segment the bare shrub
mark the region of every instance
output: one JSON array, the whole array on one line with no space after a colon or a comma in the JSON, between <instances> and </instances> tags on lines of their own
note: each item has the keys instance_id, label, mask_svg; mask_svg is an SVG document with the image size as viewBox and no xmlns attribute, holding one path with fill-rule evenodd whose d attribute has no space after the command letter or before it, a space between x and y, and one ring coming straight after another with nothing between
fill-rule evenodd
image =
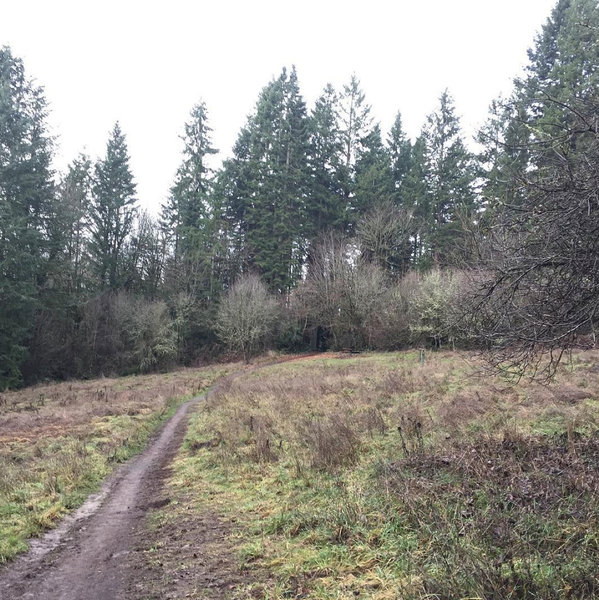
<instances>
[{"instance_id":1,"label":"bare shrub","mask_svg":"<svg viewBox=\"0 0 599 600\"><path fill-rule=\"evenodd\" d=\"M484 397L478 390L466 390L451 395L444 399L437 410L437 416L441 424L448 429L459 429L467 425L473 421L482 417L489 411L497 408L495 403L489 397L487 392Z\"/></svg>"},{"instance_id":2,"label":"bare shrub","mask_svg":"<svg viewBox=\"0 0 599 600\"><path fill-rule=\"evenodd\" d=\"M252 445L251 456L256 462L260 463L273 462L277 460L277 455L273 447L275 443L274 438L274 433L271 420L265 417L250 415L249 420L249 428L251 432L251 441Z\"/></svg>"},{"instance_id":3,"label":"bare shrub","mask_svg":"<svg viewBox=\"0 0 599 600\"><path fill-rule=\"evenodd\" d=\"M406 273L410 265L412 248L411 237L414 227L412 211L398 206L395 202L388 201L381 201L364 215L357 224L357 235L362 256L367 261L378 265L389 272L399 275Z\"/></svg>"},{"instance_id":4,"label":"bare shrub","mask_svg":"<svg viewBox=\"0 0 599 600\"><path fill-rule=\"evenodd\" d=\"M299 318L304 321L308 329L320 327L329 333L333 347L359 349L367 347L381 347L388 327L386 316L390 309L389 296L390 287L386 273L380 266L360 259L357 246L350 240L330 234L324 238L314 249L307 277L294 294L294 302L295 310Z\"/></svg>"},{"instance_id":5,"label":"bare shrub","mask_svg":"<svg viewBox=\"0 0 599 600\"><path fill-rule=\"evenodd\" d=\"M118 294L107 293L91 300L84 306L81 323L74 344L76 371L81 374L150 372L172 366L177 354L175 328L165 303L160 301L150 301L123 292Z\"/></svg>"},{"instance_id":6,"label":"bare shrub","mask_svg":"<svg viewBox=\"0 0 599 600\"><path fill-rule=\"evenodd\" d=\"M220 304L217 316L216 327L220 339L231 349L242 353L247 363L255 351L261 347L265 347L268 340L274 331L277 315L278 306L274 298L270 296L263 282L256 275L244 275L232 286Z\"/></svg>"},{"instance_id":7,"label":"bare shrub","mask_svg":"<svg viewBox=\"0 0 599 600\"><path fill-rule=\"evenodd\" d=\"M383 414L381 410L375 407L368 407L357 413L356 420L360 425L363 430L364 428L371 438L377 433L382 435L386 433L388 428Z\"/></svg>"},{"instance_id":8,"label":"bare shrub","mask_svg":"<svg viewBox=\"0 0 599 600\"><path fill-rule=\"evenodd\" d=\"M507 431L502 437L479 437L473 442L464 442L413 455L392 465L386 472L386 486L394 489L410 528L430 537L434 548L425 560L416 560L414 572L422 583L423 592L436 598L477 597L498 600L511 597L554 599L556 589L569 589L568 598L594 598L598 589L596 545L589 537L589 527L594 527L598 508L599 486L599 437L568 435L533 437Z\"/></svg>"}]
</instances>

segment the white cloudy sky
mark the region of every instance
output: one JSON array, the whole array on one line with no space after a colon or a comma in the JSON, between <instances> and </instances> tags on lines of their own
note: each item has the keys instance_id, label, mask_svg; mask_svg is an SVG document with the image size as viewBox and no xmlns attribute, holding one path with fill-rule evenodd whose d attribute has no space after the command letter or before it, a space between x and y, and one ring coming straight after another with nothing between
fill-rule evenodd
<instances>
[{"instance_id":1,"label":"white cloudy sky","mask_svg":"<svg viewBox=\"0 0 599 600\"><path fill-rule=\"evenodd\" d=\"M501 92L509 92L512 77L525 65L527 50L556 0L301 0L194 0L104 0L100 2L61 0L0 0L0 45L7 44L24 60L28 74L45 87L51 110L50 124L60 143L56 166L61 169L82 149L94 157L102 155L109 130L117 119L127 135L140 202L155 212L166 195L180 158L179 134L193 104L203 97L210 111L215 145L227 155L261 88L286 65L296 64L305 99L311 104L328 81L340 87L355 71L383 129L387 130L397 110L401 110L408 133L415 137L443 88L448 87L454 96L466 132L472 132L484 119L489 102Z\"/></svg>"}]
</instances>

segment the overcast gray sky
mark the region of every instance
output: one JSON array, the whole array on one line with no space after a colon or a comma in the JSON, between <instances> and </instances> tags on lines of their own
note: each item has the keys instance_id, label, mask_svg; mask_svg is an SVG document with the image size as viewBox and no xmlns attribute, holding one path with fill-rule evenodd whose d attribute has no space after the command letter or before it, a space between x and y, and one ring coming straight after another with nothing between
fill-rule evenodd
<instances>
[{"instance_id":1,"label":"overcast gray sky","mask_svg":"<svg viewBox=\"0 0 599 600\"><path fill-rule=\"evenodd\" d=\"M155 213L167 194L180 158L180 134L192 106L202 97L208 105L216 145L224 156L229 155L238 131L253 107L260 89L285 66L295 64L306 101L311 105L327 82L339 87L356 71L376 117L386 132L400 109L409 136L416 136L427 114L435 108L438 96L446 86L454 96L465 131L471 134L485 117L490 101L500 93L509 91L512 79L526 62L526 52L556 0L372 0L357 2L338 0L225 0L217 1L59 0L0 0L0 45L7 44L24 60L28 74L45 87L51 110L50 124L58 139L57 168L63 168L82 150L95 157L103 154L109 130L117 119L126 133L141 204Z\"/></svg>"}]
</instances>

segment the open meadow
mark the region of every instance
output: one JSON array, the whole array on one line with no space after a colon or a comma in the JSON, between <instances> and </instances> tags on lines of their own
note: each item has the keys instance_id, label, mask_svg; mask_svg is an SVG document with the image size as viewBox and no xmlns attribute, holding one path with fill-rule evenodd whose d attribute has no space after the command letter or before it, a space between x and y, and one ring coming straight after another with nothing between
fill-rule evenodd
<instances>
[{"instance_id":1,"label":"open meadow","mask_svg":"<svg viewBox=\"0 0 599 600\"><path fill-rule=\"evenodd\" d=\"M226 383L199 406L164 492L164 506L149 514L147 540L140 548L148 570L137 597L178 598L433 599L595 598L599 592L599 351L576 353L561 366L556 381L548 385L521 381L517 386L484 370L475 355L463 352L429 353L421 366L418 351L350 356L325 355L260 369ZM205 570L228 590L212 592ZM206 537L207 527L217 533Z\"/></svg>"}]
</instances>

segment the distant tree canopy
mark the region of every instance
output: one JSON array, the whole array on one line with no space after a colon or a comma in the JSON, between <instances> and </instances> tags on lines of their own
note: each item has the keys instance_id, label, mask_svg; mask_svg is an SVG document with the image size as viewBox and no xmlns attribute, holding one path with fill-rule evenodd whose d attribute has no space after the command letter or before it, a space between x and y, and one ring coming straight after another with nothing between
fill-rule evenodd
<instances>
[{"instance_id":1,"label":"distant tree canopy","mask_svg":"<svg viewBox=\"0 0 599 600\"><path fill-rule=\"evenodd\" d=\"M395 348L415 343L486 345L517 366L533 363L541 350L569 347L583 334L594 340L597 302L597 126L599 75L599 13L595 0L559 0L529 53L529 64L509 97L492 102L488 120L476 135L479 151L475 156L462 132L454 99L446 89L415 140L406 135L399 111L388 133L382 130L356 74L338 91L328 83L311 108L304 101L296 68L284 69L263 88L228 158L220 164L213 144L208 107L200 100L183 126L181 162L158 220L140 210L125 135L118 122L109 134L104 157L77 156L63 175L52 172L53 142L47 131L45 94L25 74L23 63L6 48L0 49L0 389L48 377L59 378L166 368L174 363L193 364L229 346L248 356L269 344L295 349L316 346ZM256 327L245 328L245 318L260 321Z\"/></svg>"}]
</instances>

